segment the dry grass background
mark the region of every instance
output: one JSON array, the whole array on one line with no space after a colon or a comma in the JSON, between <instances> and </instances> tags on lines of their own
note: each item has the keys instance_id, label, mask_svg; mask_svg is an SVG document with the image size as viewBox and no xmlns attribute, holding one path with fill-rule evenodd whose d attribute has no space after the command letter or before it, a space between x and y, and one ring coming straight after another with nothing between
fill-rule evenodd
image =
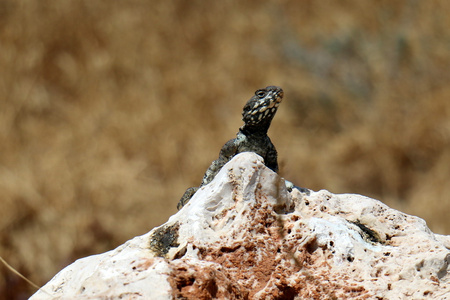
<instances>
[{"instance_id":1,"label":"dry grass background","mask_svg":"<svg viewBox=\"0 0 450 300\"><path fill-rule=\"evenodd\" d=\"M256 89L268 85L281 85L285 91L285 98L272 125L270 136L278 149L282 175L301 186L341 193L360 193L380 199L393 207L424 218L435 232L450 234L450 71L450 2L446 1L210 1L66 1L0 0L0 253L8 262L41 286L59 270L78 258L108 250L163 223L176 209L176 203L187 187L199 184L204 172L226 141L234 136L241 123L240 115L243 105ZM1 265L0 299L23 299L34 291L23 281Z\"/></svg>"}]
</instances>

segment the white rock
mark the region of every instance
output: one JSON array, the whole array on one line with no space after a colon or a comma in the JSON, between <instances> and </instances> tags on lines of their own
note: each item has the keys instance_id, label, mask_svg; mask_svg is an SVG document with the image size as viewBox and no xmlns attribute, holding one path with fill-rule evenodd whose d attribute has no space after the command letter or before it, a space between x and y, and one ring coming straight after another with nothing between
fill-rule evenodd
<instances>
[{"instance_id":1,"label":"white rock","mask_svg":"<svg viewBox=\"0 0 450 300\"><path fill-rule=\"evenodd\" d=\"M184 297L188 299L332 299L450 299L450 237L432 234L422 219L404 214L385 205L379 201L358 195L336 195L324 190L307 195L296 189L288 193L282 178L264 166L262 159L254 153L241 153L225 165L212 182L199 190L187 205L165 223L142 236L133 239L112 251L78 260L60 272L30 299L106 298L111 299L170 299Z\"/></svg>"}]
</instances>

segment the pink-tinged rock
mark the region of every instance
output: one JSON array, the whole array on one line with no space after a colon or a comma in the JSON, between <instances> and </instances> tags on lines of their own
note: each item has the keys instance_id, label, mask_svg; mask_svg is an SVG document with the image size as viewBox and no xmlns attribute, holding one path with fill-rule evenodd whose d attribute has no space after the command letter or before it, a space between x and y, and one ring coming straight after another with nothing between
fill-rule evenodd
<instances>
[{"instance_id":1,"label":"pink-tinged rock","mask_svg":"<svg viewBox=\"0 0 450 300\"><path fill-rule=\"evenodd\" d=\"M434 235L422 220L390 208L379 201L362 196L350 194L336 195L326 191L302 193L297 188L288 193L283 179L266 167L260 157L252 153L242 153L226 164L213 181L199 190L187 205L165 223L142 236L133 239L112 251L78 260L61 271L30 299L72 299L174 299L178 298L199 299L450 299L450 236Z\"/></svg>"}]
</instances>

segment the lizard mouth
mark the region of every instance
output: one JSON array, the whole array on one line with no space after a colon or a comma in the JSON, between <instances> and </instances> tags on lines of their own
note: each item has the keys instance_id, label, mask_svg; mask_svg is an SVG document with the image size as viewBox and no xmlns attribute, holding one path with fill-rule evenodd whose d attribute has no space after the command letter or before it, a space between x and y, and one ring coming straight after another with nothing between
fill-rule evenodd
<instances>
[{"instance_id":1,"label":"lizard mouth","mask_svg":"<svg viewBox=\"0 0 450 300\"><path fill-rule=\"evenodd\" d=\"M274 99L274 100L270 102L270 104L265 108L274 108L272 107L278 108L279 105L282 101L284 94L284 93L282 90L275 94Z\"/></svg>"},{"instance_id":2,"label":"lizard mouth","mask_svg":"<svg viewBox=\"0 0 450 300\"><path fill-rule=\"evenodd\" d=\"M280 103L281 102L283 97L284 97L284 91L281 90L277 93L276 98L276 102Z\"/></svg>"}]
</instances>

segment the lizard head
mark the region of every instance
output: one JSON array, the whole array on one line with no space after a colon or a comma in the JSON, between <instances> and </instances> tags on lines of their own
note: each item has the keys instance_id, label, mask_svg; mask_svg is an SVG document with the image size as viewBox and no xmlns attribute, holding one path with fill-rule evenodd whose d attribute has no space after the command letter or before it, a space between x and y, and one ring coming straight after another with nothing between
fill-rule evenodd
<instances>
[{"instance_id":1,"label":"lizard head","mask_svg":"<svg viewBox=\"0 0 450 300\"><path fill-rule=\"evenodd\" d=\"M257 90L254 95L245 105L242 113L245 124L241 129L252 129L258 131L267 131L280 103L281 103L284 94L282 88L275 86L269 86L265 88Z\"/></svg>"}]
</instances>

